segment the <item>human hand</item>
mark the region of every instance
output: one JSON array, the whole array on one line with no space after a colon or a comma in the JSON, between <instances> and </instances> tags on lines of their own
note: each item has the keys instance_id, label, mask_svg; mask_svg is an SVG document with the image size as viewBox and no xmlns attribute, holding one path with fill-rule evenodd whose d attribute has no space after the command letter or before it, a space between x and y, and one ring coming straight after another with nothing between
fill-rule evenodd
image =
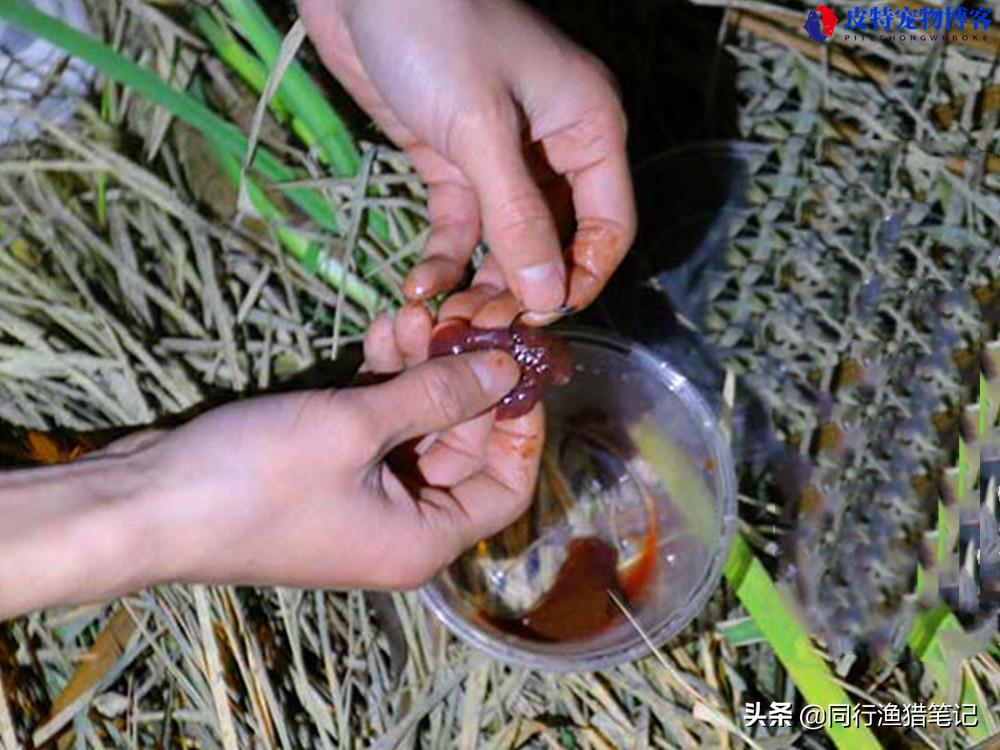
<instances>
[{"instance_id":1,"label":"human hand","mask_svg":"<svg viewBox=\"0 0 1000 750\"><path fill-rule=\"evenodd\" d=\"M519 372L507 354L489 352L427 362L380 384L337 391L262 398L217 410L172 434L162 447L167 474L188 474L170 511L172 527L187 535L182 567L172 577L189 580L334 588L411 588L422 584L474 542L497 531L516 518L531 500L542 441L537 416L495 426L490 408L517 382ZM388 322L376 324L365 341L371 371L383 374L416 362L415 351L385 329ZM400 330L424 325L403 314L397 321ZM413 440L432 435L414 449ZM411 459L421 452L415 471ZM424 341L429 341L429 316Z\"/></svg>"},{"instance_id":2,"label":"human hand","mask_svg":"<svg viewBox=\"0 0 1000 750\"><path fill-rule=\"evenodd\" d=\"M479 352L425 362L433 323L423 305L410 305L392 321L383 317L372 326L365 342L368 373L396 376L377 385L259 397L212 410L176 430L140 432L67 465L0 473L0 619L49 606L104 600L156 583L191 582L334 588L409 588L419 586L477 540L500 530L524 511L533 495L543 438L542 406L518 419L496 423L492 407L517 383L520 373L514 361L503 352Z\"/></svg>"},{"instance_id":3,"label":"human hand","mask_svg":"<svg viewBox=\"0 0 1000 750\"><path fill-rule=\"evenodd\" d=\"M536 313L586 306L595 298L626 253L635 233L635 210L625 150L625 120L614 86L603 66L516 0L300 0L301 16L324 63L395 143L406 151L428 186L432 227L424 261L411 272L403 289L410 300L426 300L457 285L482 232L491 246L490 265L477 279L481 298L488 292L507 309L515 305ZM563 258L556 220L546 200L553 202L558 214L568 186L571 193L569 271ZM528 322L543 322L552 316L527 316ZM533 147L524 148L524 130Z\"/></svg>"},{"instance_id":4,"label":"human hand","mask_svg":"<svg viewBox=\"0 0 1000 750\"><path fill-rule=\"evenodd\" d=\"M541 408L517 420L495 423L491 407L516 384L520 372L506 353L488 352L425 361L433 322L423 305L405 307L393 321L383 317L371 327L365 343L368 372L384 374L403 372L378 385L257 398L217 409L170 434L154 448L163 487L150 511L160 520L155 526L171 529L171 557L178 565L167 571L166 579L331 588L411 588L423 583L476 541L503 528L525 510L533 493L543 436ZM429 434L415 449L411 442Z\"/></svg>"},{"instance_id":5,"label":"human hand","mask_svg":"<svg viewBox=\"0 0 1000 750\"><path fill-rule=\"evenodd\" d=\"M0 532L0 618L50 606L103 600L157 583L186 582L333 588L413 588L423 583L479 539L495 533L517 518L531 502L542 447L543 421L541 406L519 419L495 423L492 407L517 383L521 371L505 352L479 352L425 362L433 323L423 305L406 307L394 320L377 320L365 342L368 372L395 376L379 384L332 391L311 391L249 399L212 410L176 430L138 433L68 465L0 473L0 510L6 518Z\"/></svg>"}]
</instances>

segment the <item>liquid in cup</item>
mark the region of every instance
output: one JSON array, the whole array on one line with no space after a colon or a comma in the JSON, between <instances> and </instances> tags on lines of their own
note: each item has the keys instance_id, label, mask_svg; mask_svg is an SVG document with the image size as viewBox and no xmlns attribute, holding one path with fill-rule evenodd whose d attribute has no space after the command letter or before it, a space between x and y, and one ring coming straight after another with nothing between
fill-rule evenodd
<instances>
[{"instance_id":1,"label":"liquid in cup","mask_svg":"<svg viewBox=\"0 0 1000 750\"><path fill-rule=\"evenodd\" d=\"M718 582L735 526L736 500L731 456L706 403L684 378L648 350L604 332L579 328L559 331L573 354L574 372L570 384L549 390L545 397L547 434L538 489L532 507L511 526L465 553L422 591L424 601L461 639L501 660L534 668L558 670L589 670L607 667L642 656L649 649L633 623L621 613L623 605L656 646L681 631L700 610Z\"/></svg>"}]
</instances>

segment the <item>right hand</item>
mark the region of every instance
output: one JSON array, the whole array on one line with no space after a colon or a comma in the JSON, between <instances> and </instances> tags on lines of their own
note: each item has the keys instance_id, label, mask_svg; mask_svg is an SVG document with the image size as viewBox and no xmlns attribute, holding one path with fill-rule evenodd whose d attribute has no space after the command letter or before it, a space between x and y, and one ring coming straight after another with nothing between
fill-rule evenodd
<instances>
[{"instance_id":1,"label":"right hand","mask_svg":"<svg viewBox=\"0 0 1000 750\"><path fill-rule=\"evenodd\" d=\"M410 300L426 300L457 285L482 232L490 245L489 268L476 281L481 296L506 298L505 306L537 313L527 321L541 322L564 304L578 309L592 302L624 256L635 234L635 210L625 150L625 119L612 80L602 64L516 0L300 0L301 16L324 63L395 143L405 150L428 185L432 227L424 261L411 272L403 289ZM575 232L568 254L570 268L564 260L555 218L545 199L569 184ZM534 151L529 166L523 130Z\"/></svg>"}]
</instances>

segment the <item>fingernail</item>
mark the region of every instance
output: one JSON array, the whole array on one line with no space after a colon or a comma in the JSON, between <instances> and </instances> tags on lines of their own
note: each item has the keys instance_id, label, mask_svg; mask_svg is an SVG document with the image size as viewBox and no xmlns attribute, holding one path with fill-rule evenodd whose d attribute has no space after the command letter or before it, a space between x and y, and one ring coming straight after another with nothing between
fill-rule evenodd
<instances>
[{"instance_id":1,"label":"fingernail","mask_svg":"<svg viewBox=\"0 0 1000 750\"><path fill-rule=\"evenodd\" d=\"M517 273L518 289L522 301L529 310L537 312L547 312L556 308L565 300L565 267L559 262L550 262L520 269Z\"/></svg>"},{"instance_id":2,"label":"fingernail","mask_svg":"<svg viewBox=\"0 0 1000 750\"><path fill-rule=\"evenodd\" d=\"M539 313L527 311L522 311L518 316L515 322L521 322L528 325L535 326L545 326L555 322L565 317L575 313L576 309L568 305L564 304L550 312L543 312Z\"/></svg>"},{"instance_id":3,"label":"fingernail","mask_svg":"<svg viewBox=\"0 0 1000 750\"><path fill-rule=\"evenodd\" d=\"M426 435L421 439L420 439L414 447L414 451L417 456L423 456L435 443L440 435L437 432Z\"/></svg>"},{"instance_id":4,"label":"fingernail","mask_svg":"<svg viewBox=\"0 0 1000 750\"><path fill-rule=\"evenodd\" d=\"M474 353L467 355L469 365L485 393L498 398L511 390L518 382L520 375L520 371L514 360L504 352L496 351L488 351Z\"/></svg>"},{"instance_id":5,"label":"fingernail","mask_svg":"<svg viewBox=\"0 0 1000 750\"><path fill-rule=\"evenodd\" d=\"M417 272L420 270L416 269L407 276L404 282L403 289L404 296L409 301L422 301L434 296L435 291L434 286L425 279L421 278L421 274Z\"/></svg>"}]
</instances>

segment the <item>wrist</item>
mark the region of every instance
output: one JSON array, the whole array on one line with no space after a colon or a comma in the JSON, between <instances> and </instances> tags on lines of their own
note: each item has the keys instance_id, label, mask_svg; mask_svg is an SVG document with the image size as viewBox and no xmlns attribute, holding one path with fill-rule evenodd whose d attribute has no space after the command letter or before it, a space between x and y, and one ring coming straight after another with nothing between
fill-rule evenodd
<instances>
[{"instance_id":1,"label":"wrist","mask_svg":"<svg viewBox=\"0 0 1000 750\"><path fill-rule=\"evenodd\" d=\"M145 450L130 454L95 457L91 468L95 477L103 486L102 494L87 508L80 520L80 538L93 546L95 556L91 565L93 580L100 582L104 570L112 571L104 584L104 590L96 592L101 600L135 591L158 582L165 555L160 554L163 545L158 542L159 535L149 512L149 490L155 486L152 465Z\"/></svg>"}]
</instances>

